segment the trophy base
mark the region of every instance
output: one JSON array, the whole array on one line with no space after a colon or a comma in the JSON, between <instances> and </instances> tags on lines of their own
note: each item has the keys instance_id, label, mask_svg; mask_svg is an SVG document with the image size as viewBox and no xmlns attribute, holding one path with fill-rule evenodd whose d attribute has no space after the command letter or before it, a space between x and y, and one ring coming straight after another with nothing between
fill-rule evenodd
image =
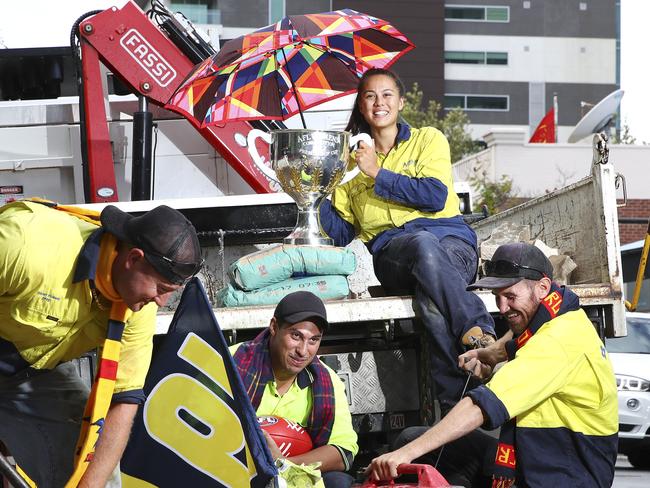
<instances>
[{"instance_id":1,"label":"trophy base","mask_svg":"<svg viewBox=\"0 0 650 488\"><path fill-rule=\"evenodd\" d=\"M334 244L333 239L323 236L315 236L311 235L307 236L303 235L297 236L289 235L288 237L284 238L283 243L293 245L302 245L325 246L333 246Z\"/></svg>"}]
</instances>

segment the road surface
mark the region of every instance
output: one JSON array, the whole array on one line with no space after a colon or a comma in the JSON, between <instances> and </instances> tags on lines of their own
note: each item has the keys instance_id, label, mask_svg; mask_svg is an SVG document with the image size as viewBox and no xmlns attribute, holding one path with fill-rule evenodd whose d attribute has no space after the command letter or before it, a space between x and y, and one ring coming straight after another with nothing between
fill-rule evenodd
<instances>
[{"instance_id":1,"label":"road surface","mask_svg":"<svg viewBox=\"0 0 650 488\"><path fill-rule=\"evenodd\" d=\"M627 460L627 457L623 455L619 455L617 460L616 467L615 478L612 487L615 488L647 488L650 484L650 471L646 470L634 470Z\"/></svg>"}]
</instances>

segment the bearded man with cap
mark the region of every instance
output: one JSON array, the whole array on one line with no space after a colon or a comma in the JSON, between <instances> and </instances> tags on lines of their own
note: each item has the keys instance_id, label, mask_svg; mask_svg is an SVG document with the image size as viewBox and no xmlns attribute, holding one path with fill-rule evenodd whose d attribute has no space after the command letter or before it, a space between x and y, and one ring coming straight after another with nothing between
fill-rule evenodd
<instances>
[{"instance_id":1,"label":"bearded man with cap","mask_svg":"<svg viewBox=\"0 0 650 488\"><path fill-rule=\"evenodd\" d=\"M0 438L25 474L41 487L82 486L103 486L119 461L129 435L132 421L139 404L144 401L143 385L151 357L156 310L201 267L201 253L195 229L181 213L162 205L135 218L113 206L106 206L98 220L97 214L72 207L58 206L49 202L19 201L0 207L0 429ZM90 394L73 359L97 348L101 350L97 378Z\"/></svg>"},{"instance_id":2,"label":"bearded man with cap","mask_svg":"<svg viewBox=\"0 0 650 488\"><path fill-rule=\"evenodd\" d=\"M494 487L549 487L610 487L613 481L617 449L618 415L617 389L613 369L604 346L588 316L580 307L577 295L552 281L552 264L539 249L526 243L513 243L500 246L486 265L486 276L467 288L491 289L500 313L507 323L512 335L485 349L469 351L459 357L459 366L487 378L497 362L507 361L485 384L473 390L437 424L420 437L399 449L374 459L367 471L379 479L395 478L397 465L408 462L482 426L491 429L501 426L501 430L492 475Z\"/></svg>"},{"instance_id":3,"label":"bearded man with cap","mask_svg":"<svg viewBox=\"0 0 650 488\"><path fill-rule=\"evenodd\" d=\"M231 346L234 360L248 395L258 416L273 415L297 422L309 432L314 448L309 452L289 458L295 464L320 462L326 488L348 488L354 480L347 473L358 450L356 433L353 428L344 385L336 373L318 359L316 355L328 324L325 306L319 297L306 290L287 294L278 304L268 326L254 340ZM271 438L265 433L272 454L276 461L281 462L281 453Z\"/></svg>"}]
</instances>

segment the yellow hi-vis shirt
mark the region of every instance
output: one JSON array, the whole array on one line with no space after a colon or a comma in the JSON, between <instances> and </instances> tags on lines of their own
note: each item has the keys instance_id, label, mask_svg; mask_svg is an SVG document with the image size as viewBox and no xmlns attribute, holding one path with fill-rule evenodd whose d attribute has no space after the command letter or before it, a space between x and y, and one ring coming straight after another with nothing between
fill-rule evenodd
<instances>
[{"instance_id":1,"label":"yellow hi-vis shirt","mask_svg":"<svg viewBox=\"0 0 650 488\"><path fill-rule=\"evenodd\" d=\"M411 128L409 140L400 141L387 155L379 153L377 157L377 164L382 168L395 173L417 178L434 177L448 188L444 209L437 212L427 212L380 197L375 192L375 179L361 173L347 183L336 188L332 197L333 206L341 217L356 227L360 240L367 243L383 231L401 226L408 222L420 218L440 219L454 217L460 215L458 195L454 192L448 140L440 131L431 127ZM351 158L350 167L356 163Z\"/></svg>"},{"instance_id":2,"label":"yellow hi-vis shirt","mask_svg":"<svg viewBox=\"0 0 650 488\"><path fill-rule=\"evenodd\" d=\"M73 276L79 255L86 240L98 227L88 222L38 203L19 201L0 207L0 352L0 374L11 375L24 368L50 369L61 363L78 357L100 346L106 338L109 310L100 310L92 298L88 279L73 284ZM115 390L115 395L132 393L143 398L141 391L150 362L157 307L152 303L130 317L124 330Z\"/></svg>"},{"instance_id":3,"label":"yellow hi-vis shirt","mask_svg":"<svg viewBox=\"0 0 650 488\"><path fill-rule=\"evenodd\" d=\"M613 368L606 351L591 322L583 310L579 309L562 314L546 323L516 352L515 359L505 364L486 385L467 393L482 410L486 418L486 427L495 428L511 418L516 418L516 465L518 482L525 486L586 487L610 487L613 479L617 448L618 416L617 390Z\"/></svg>"},{"instance_id":4,"label":"yellow hi-vis shirt","mask_svg":"<svg viewBox=\"0 0 650 488\"><path fill-rule=\"evenodd\" d=\"M278 395L276 381L266 383L261 400L256 412L258 416L271 415L288 419L298 423L304 427L307 426L313 403L311 386L301 387L296 380L284 395ZM358 453L357 435L353 427L344 385L336 373L327 364L321 363L330 375L334 390L335 414L331 434L327 444L338 449L346 466L345 470L350 469L350 461L341 448L350 453L353 457ZM229 348L233 356L241 344L236 344Z\"/></svg>"},{"instance_id":5,"label":"yellow hi-vis shirt","mask_svg":"<svg viewBox=\"0 0 650 488\"><path fill-rule=\"evenodd\" d=\"M547 428L566 427L573 431L589 435L610 435L618 432L618 409L617 390L613 368L605 349L584 311L580 309L559 316L542 326L523 347L516 352L515 360L504 365L487 385L503 403L511 417L517 417L517 427Z\"/></svg>"}]
</instances>

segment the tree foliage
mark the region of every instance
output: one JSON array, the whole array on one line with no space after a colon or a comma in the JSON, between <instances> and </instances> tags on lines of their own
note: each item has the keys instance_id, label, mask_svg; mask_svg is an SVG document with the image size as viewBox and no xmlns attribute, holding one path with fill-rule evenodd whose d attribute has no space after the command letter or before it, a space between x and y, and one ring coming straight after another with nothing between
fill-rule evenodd
<instances>
[{"instance_id":1,"label":"tree foliage","mask_svg":"<svg viewBox=\"0 0 650 488\"><path fill-rule=\"evenodd\" d=\"M499 181L490 181L483 171L470 179L470 183L473 187L479 197L475 203L475 212L480 212L483 207L487 207L488 214L491 215L515 206L519 202L515 202L513 198L513 181L508 175L502 175Z\"/></svg>"},{"instance_id":2,"label":"tree foliage","mask_svg":"<svg viewBox=\"0 0 650 488\"><path fill-rule=\"evenodd\" d=\"M425 108L423 102L423 93L419 88L418 84L414 83L412 89L404 94L405 103L401 114L408 124L416 128L431 126L439 129L446 137L449 143L452 163L480 150L479 146L473 141L467 129L470 120L466 113L459 108L451 110L441 117L441 104L433 100L429 100Z\"/></svg>"},{"instance_id":3,"label":"tree foliage","mask_svg":"<svg viewBox=\"0 0 650 488\"><path fill-rule=\"evenodd\" d=\"M637 140L631 133L629 125L625 122L620 130L620 131L615 132L610 143L615 144L623 144L632 145L637 144Z\"/></svg>"}]
</instances>

